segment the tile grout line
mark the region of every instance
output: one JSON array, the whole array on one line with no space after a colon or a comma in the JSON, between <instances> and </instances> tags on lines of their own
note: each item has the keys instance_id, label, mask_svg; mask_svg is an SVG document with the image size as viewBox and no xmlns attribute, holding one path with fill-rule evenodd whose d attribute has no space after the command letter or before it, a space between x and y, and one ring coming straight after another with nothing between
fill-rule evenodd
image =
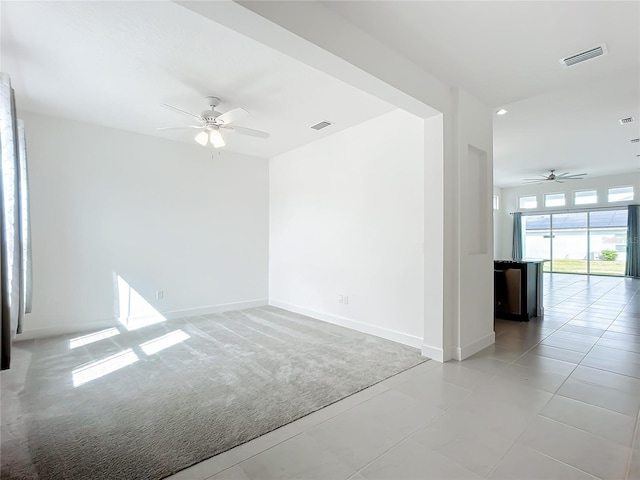
<instances>
[{"instance_id":1,"label":"tile grout line","mask_svg":"<svg viewBox=\"0 0 640 480\"><path fill-rule=\"evenodd\" d=\"M486 478L490 477L497 468L500 463L505 457L514 447L525 432L541 414L541 413L537 413L522 431L510 447L498 461L491 470L485 477ZM569 375L565 378L559 387L553 392L551 397L539 411L542 412L551 401L557 396L563 396L556 393L563 386L573 373L582 363L582 362L597 344L599 340L591 346L591 347L581 360L576 365ZM628 477L633 453L633 445L635 441L635 436L639 427L640 419L640 411L635 418L637 418L634 436L627 463L625 477ZM536 449L532 449L546 457L592 476L593 475L583 471L579 468L552 457ZM553 333L544 337L547 338L560 330L564 326L566 325L578 315L586 310L589 307L586 307L583 309L561 325L562 326L556 328ZM543 417L555 422L581 431L599 438L604 438L568 424L543 416ZM589 304L590 306L608 294L616 287L614 286L601 295L594 301ZM519 359L541 344L544 339L542 339L518 358ZM631 298L625 303L625 307L631 302ZM604 332L597 338L601 339ZM618 317L621 314L619 312L614 319ZM579 292L569 297L571 298L579 293ZM511 362L514 365L517 359Z\"/></svg>"},{"instance_id":2,"label":"tile grout line","mask_svg":"<svg viewBox=\"0 0 640 480\"><path fill-rule=\"evenodd\" d=\"M636 423L633 436L629 455L627 461L625 472L625 479L629 479L630 471L634 453L637 445L638 432L640 428L640 412L639 412L636 419Z\"/></svg>"}]
</instances>

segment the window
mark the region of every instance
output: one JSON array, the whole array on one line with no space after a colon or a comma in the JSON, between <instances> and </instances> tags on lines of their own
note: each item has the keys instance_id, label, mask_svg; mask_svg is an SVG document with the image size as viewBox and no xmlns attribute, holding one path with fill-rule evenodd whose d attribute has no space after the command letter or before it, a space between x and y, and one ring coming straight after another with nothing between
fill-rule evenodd
<instances>
[{"instance_id":1,"label":"window","mask_svg":"<svg viewBox=\"0 0 640 480\"><path fill-rule=\"evenodd\" d=\"M626 259L627 231L627 209L622 210L603 210L590 212L590 235L589 242L590 246L589 255L591 265L590 273L594 274L617 275L624 275Z\"/></svg>"},{"instance_id":2,"label":"window","mask_svg":"<svg viewBox=\"0 0 640 480\"><path fill-rule=\"evenodd\" d=\"M578 191L574 192L574 204L577 205L595 204L598 201L597 192L596 190L586 190L584 191Z\"/></svg>"},{"instance_id":3,"label":"window","mask_svg":"<svg viewBox=\"0 0 640 480\"><path fill-rule=\"evenodd\" d=\"M608 188L608 196L607 201L609 202L630 201L634 199L634 195L633 186L627 186L623 187Z\"/></svg>"},{"instance_id":4,"label":"window","mask_svg":"<svg viewBox=\"0 0 640 480\"><path fill-rule=\"evenodd\" d=\"M499 196L497 195L493 195L493 209L495 210L499 210Z\"/></svg>"},{"instance_id":5,"label":"window","mask_svg":"<svg viewBox=\"0 0 640 480\"><path fill-rule=\"evenodd\" d=\"M580 273L589 274L588 265L587 253L589 249L588 240L588 216L587 212L574 212L568 213L552 214L551 251L551 268L553 272Z\"/></svg>"},{"instance_id":6,"label":"window","mask_svg":"<svg viewBox=\"0 0 640 480\"><path fill-rule=\"evenodd\" d=\"M564 206L565 204L565 193L554 193L552 194L545 194L544 199L545 197L545 207L549 207Z\"/></svg>"},{"instance_id":7,"label":"window","mask_svg":"<svg viewBox=\"0 0 640 480\"><path fill-rule=\"evenodd\" d=\"M616 210L593 210L588 212L554 213L539 215L522 214L524 258L537 258L551 260L544 263L544 271L563 273L575 273L623 276L625 271L627 236L627 209Z\"/></svg>"},{"instance_id":8,"label":"window","mask_svg":"<svg viewBox=\"0 0 640 480\"><path fill-rule=\"evenodd\" d=\"M522 230L524 235L523 244L523 251L525 258L551 260L551 214L545 214L543 215L522 215ZM550 271L550 262L546 261L543 265L544 271Z\"/></svg>"},{"instance_id":9,"label":"window","mask_svg":"<svg viewBox=\"0 0 640 480\"><path fill-rule=\"evenodd\" d=\"M519 197L519 208L524 209L530 209L537 208L537 198L534 194L534 196L523 196Z\"/></svg>"}]
</instances>

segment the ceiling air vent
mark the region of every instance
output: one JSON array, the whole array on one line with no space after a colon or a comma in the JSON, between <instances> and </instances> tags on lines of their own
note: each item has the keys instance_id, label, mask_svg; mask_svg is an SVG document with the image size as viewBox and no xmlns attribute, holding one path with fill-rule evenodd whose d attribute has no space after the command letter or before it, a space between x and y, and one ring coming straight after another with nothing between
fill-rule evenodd
<instances>
[{"instance_id":1,"label":"ceiling air vent","mask_svg":"<svg viewBox=\"0 0 640 480\"><path fill-rule=\"evenodd\" d=\"M607 53L607 49L605 43L594 48L575 54L560 60L560 62L567 67L572 66L590 59L601 56Z\"/></svg>"},{"instance_id":2,"label":"ceiling air vent","mask_svg":"<svg viewBox=\"0 0 640 480\"><path fill-rule=\"evenodd\" d=\"M619 123L622 125L634 122L635 118L633 116L631 117L630 117L619 119Z\"/></svg>"},{"instance_id":3,"label":"ceiling air vent","mask_svg":"<svg viewBox=\"0 0 640 480\"><path fill-rule=\"evenodd\" d=\"M333 125L333 123L328 121L323 121L311 127L311 128L316 130L320 130L327 127L331 125Z\"/></svg>"}]
</instances>

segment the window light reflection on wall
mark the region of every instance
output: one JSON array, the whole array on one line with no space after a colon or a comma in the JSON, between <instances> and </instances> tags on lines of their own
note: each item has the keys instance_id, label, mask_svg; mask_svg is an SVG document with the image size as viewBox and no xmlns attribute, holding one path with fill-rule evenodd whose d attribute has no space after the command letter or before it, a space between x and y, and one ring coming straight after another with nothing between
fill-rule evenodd
<instances>
[{"instance_id":1,"label":"window light reflection on wall","mask_svg":"<svg viewBox=\"0 0 640 480\"><path fill-rule=\"evenodd\" d=\"M166 321L166 318L162 315L141 295L134 289L120 276L116 274L117 282L119 321L126 329L130 331Z\"/></svg>"}]
</instances>

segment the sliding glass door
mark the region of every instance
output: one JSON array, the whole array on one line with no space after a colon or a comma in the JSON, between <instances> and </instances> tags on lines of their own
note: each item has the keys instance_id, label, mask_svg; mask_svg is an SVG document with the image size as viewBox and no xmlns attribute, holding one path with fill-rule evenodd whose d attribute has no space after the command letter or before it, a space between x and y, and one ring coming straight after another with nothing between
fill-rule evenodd
<instances>
[{"instance_id":1,"label":"sliding glass door","mask_svg":"<svg viewBox=\"0 0 640 480\"><path fill-rule=\"evenodd\" d=\"M588 254L589 249L588 242L588 215L585 211L578 213L574 213L552 214L552 254L551 271L556 272L560 272L581 273L585 274L589 273L588 268L589 259Z\"/></svg>"},{"instance_id":2,"label":"sliding glass door","mask_svg":"<svg viewBox=\"0 0 640 480\"><path fill-rule=\"evenodd\" d=\"M624 275L626 258L627 228L627 210L607 210L605 211L594 211L589 213L590 221L591 269L591 273L609 275Z\"/></svg>"},{"instance_id":3,"label":"sliding glass door","mask_svg":"<svg viewBox=\"0 0 640 480\"><path fill-rule=\"evenodd\" d=\"M621 210L602 210L585 212L555 213L539 215L523 215L524 257L531 259L547 259L543 269L550 272L613 275L624 275L626 249L627 209Z\"/></svg>"},{"instance_id":4,"label":"sliding glass door","mask_svg":"<svg viewBox=\"0 0 640 480\"><path fill-rule=\"evenodd\" d=\"M522 229L524 237L523 247L523 251L525 258L536 259L551 259L551 215L528 215L522 217ZM544 271L550 271L550 262L544 262Z\"/></svg>"}]
</instances>

